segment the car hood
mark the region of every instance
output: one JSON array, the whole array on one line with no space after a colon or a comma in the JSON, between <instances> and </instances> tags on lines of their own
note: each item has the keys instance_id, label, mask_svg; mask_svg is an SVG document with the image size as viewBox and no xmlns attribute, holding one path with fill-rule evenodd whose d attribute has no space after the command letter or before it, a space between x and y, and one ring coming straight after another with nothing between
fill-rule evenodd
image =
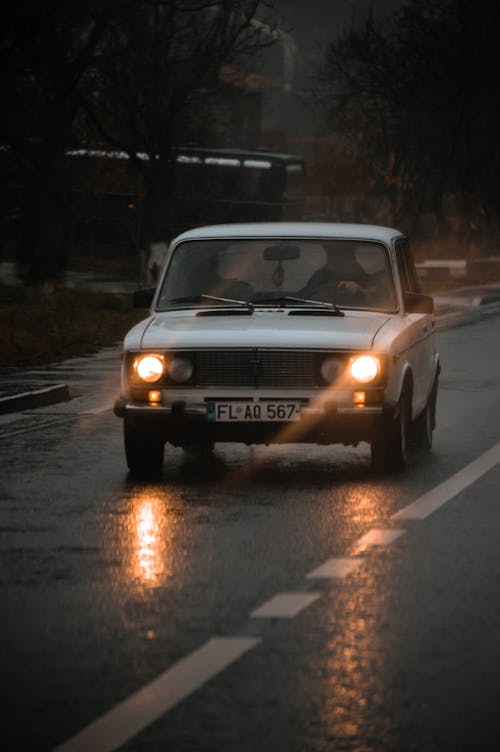
<instances>
[{"instance_id":1,"label":"car hood","mask_svg":"<svg viewBox=\"0 0 500 752\"><path fill-rule=\"evenodd\" d=\"M297 309L285 309L278 311L256 311L250 315L213 312L196 315L199 311L174 311L157 314L141 322L130 331L125 341L126 349L164 350L173 348L192 349L265 348L348 349L372 349L375 335L391 319L387 314L370 312L346 311L345 316L296 314ZM291 310L295 311L295 315L290 315Z\"/></svg>"}]
</instances>

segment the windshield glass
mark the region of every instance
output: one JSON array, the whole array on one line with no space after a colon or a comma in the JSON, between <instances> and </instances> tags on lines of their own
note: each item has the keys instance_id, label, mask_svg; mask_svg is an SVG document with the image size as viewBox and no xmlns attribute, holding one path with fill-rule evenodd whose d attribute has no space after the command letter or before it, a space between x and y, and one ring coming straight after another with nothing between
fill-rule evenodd
<instances>
[{"instance_id":1,"label":"windshield glass","mask_svg":"<svg viewBox=\"0 0 500 752\"><path fill-rule=\"evenodd\" d=\"M157 306L160 311L170 307L229 305L202 297L202 295L272 306L274 298L287 306L308 305L291 300L296 298L361 309L394 310L396 303L390 263L386 247L379 242L334 240L273 239L185 241L175 249L160 291Z\"/></svg>"}]
</instances>

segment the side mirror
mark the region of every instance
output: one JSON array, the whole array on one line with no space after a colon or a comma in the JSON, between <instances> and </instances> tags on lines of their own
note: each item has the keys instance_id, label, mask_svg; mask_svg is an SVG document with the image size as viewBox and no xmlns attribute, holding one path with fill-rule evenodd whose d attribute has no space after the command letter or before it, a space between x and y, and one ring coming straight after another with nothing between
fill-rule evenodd
<instances>
[{"instance_id":1,"label":"side mirror","mask_svg":"<svg viewBox=\"0 0 500 752\"><path fill-rule=\"evenodd\" d=\"M132 306L135 308L148 308L151 306L152 302L154 296L155 288L146 288L134 291L132 295Z\"/></svg>"},{"instance_id":2,"label":"side mirror","mask_svg":"<svg viewBox=\"0 0 500 752\"><path fill-rule=\"evenodd\" d=\"M404 295L404 300L406 311L409 313L423 313L432 314L434 311L434 302L432 297L430 296L419 293L414 293L406 292Z\"/></svg>"}]
</instances>

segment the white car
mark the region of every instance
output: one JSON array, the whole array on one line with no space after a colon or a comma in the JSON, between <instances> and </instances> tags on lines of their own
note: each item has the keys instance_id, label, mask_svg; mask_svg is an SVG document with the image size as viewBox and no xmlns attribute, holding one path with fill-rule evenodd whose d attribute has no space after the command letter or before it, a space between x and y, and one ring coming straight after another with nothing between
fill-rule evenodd
<instances>
[{"instance_id":1,"label":"white car","mask_svg":"<svg viewBox=\"0 0 500 752\"><path fill-rule=\"evenodd\" d=\"M432 298L421 294L407 238L395 229L360 224L284 222L235 224L196 228L172 240L155 290L136 292L135 305L150 306L150 315L130 330L124 341L121 396L115 405L115 413L123 418L126 460L133 474L161 469L165 442L199 453L211 452L215 442L347 444L370 443L373 465L389 471L404 468L410 444L431 449L440 366L436 345Z\"/></svg>"}]
</instances>

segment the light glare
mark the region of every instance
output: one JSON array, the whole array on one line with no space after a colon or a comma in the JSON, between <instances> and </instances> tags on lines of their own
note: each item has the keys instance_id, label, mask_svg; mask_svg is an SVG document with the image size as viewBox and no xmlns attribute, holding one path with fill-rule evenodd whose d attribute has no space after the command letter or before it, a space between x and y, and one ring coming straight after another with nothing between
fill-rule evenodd
<instances>
[{"instance_id":1,"label":"light glare","mask_svg":"<svg viewBox=\"0 0 500 752\"><path fill-rule=\"evenodd\" d=\"M365 384L374 380L377 376L379 372L379 363L377 359L371 356L359 356L352 361L350 368L351 374L356 381Z\"/></svg>"},{"instance_id":2,"label":"light glare","mask_svg":"<svg viewBox=\"0 0 500 752\"><path fill-rule=\"evenodd\" d=\"M144 381L149 383L154 382L160 379L163 373L163 361L157 356L146 356L139 359L136 363L136 370L139 377Z\"/></svg>"}]
</instances>

